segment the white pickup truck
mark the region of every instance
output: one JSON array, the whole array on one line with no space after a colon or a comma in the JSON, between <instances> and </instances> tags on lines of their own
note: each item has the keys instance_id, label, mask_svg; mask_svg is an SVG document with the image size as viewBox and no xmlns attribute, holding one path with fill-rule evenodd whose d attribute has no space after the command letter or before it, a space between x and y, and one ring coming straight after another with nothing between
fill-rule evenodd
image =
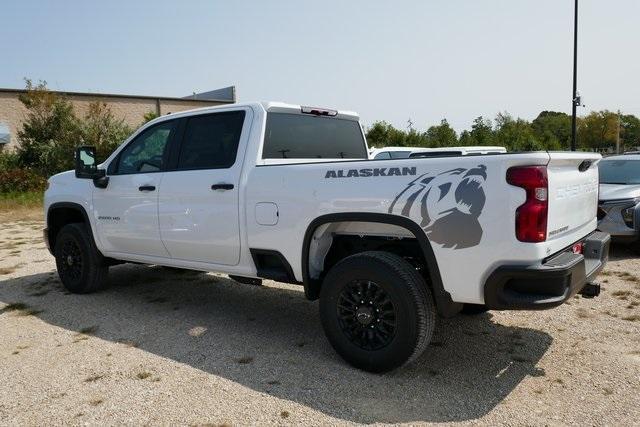
<instances>
[{"instance_id":1,"label":"white pickup truck","mask_svg":"<svg viewBox=\"0 0 640 427\"><path fill-rule=\"evenodd\" d=\"M76 169L50 177L45 195L46 239L55 259L62 284L72 292L86 293L105 287L109 266L123 261L226 273L238 281L254 283L263 278L303 285L306 298L319 300L320 318L329 341L341 356L357 368L379 372L396 368L417 358L429 344L437 317L496 309L543 309L557 306L578 293L595 297L600 287L592 282L608 259L609 235L596 231L598 194L598 154L539 152L369 161L365 137L355 113L276 103L244 103L172 114L153 120L138 130L99 166L92 147L79 147L76 156Z\"/></svg>"}]
</instances>

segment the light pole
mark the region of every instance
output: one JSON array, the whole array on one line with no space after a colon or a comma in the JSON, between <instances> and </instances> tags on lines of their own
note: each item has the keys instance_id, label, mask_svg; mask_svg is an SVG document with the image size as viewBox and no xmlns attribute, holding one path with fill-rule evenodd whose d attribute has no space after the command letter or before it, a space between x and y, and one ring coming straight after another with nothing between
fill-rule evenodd
<instances>
[{"instance_id":1,"label":"light pole","mask_svg":"<svg viewBox=\"0 0 640 427\"><path fill-rule=\"evenodd\" d=\"M580 100L577 91L577 43L578 21L578 0L575 0L574 15L574 41L573 64L573 81L572 104L572 128L571 151L576 151L576 145L577 123L576 111L577 107L580 103Z\"/></svg>"}]
</instances>

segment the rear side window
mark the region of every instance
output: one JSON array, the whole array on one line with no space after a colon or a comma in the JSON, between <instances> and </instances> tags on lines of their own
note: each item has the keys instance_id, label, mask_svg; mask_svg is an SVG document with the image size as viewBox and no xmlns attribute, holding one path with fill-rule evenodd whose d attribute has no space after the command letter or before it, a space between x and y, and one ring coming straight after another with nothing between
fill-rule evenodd
<instances>
[{"instance_id":1,"label":"rear side window","mask_svg":"<svg viewBox=\"0 0 640 427\"><path fill-rule=\"evenodd\" d=\"M238 147L245 115L245 111L235 111L196 116L188 118L181 146L177 168L182 170L189 169L212 169L229 168L235 163Z\"/></svg>"},{"instance_id":2,"label":"rear side window","mask_svg":"<svg viewBox=\"0 0 640 427\"><path fill-rule=\"evenodd\" d=\"M363 136L358 121L345 120L329 117L321 117L297 114L277 113L268 113L266 127L262 159L308 159L331 158L368 159Z\"/></svg>"}]
</instances>

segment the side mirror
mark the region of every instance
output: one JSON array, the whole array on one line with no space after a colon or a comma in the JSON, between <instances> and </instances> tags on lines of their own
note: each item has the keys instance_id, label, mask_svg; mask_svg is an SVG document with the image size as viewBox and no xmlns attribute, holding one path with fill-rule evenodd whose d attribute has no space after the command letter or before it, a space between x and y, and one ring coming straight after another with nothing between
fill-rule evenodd
<instances>
[{"instance_id":1,"label":"side mirror","mask_svg":"<svg viewBox=\"0 0 640 427\"><path fill-rule=\"evenodd\" d=\"M99 177L95 153L95 147L83 146L76 149L75 162L75 174L76 178L89 179L94 179Z\"/></svg>"}]
</instances>

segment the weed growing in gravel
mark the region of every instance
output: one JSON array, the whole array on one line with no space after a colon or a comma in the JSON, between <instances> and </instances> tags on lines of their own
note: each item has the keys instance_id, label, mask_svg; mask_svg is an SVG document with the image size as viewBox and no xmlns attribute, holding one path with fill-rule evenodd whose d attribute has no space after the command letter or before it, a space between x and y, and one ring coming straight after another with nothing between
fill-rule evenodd
<instances>
[{"instance_id":1,"label":"weed growing in gravel","mask_svg":"<svg viewBox=\"0 0 640 427\"><path fill-rule=\"evenodd\" d=\"M80 329L78 333L79 334L91 335L95 333L98 329L98 326L93 325L91 326L85 327Z\"/></svg>"},{"instance_id":2,"label":"weed growing in gravel","mask_svg":"<svg viewBox=\"0 0 640 427\"><path fill-rule=\"evenodd\" d=\"M3 308L3 311L9 312L11 311L15 311L24 310L28 308L27 304L20 302L16 302L18 303L11 303L7 305Z\"/></svg>"},{"instance_id":3,"label":"weed growing in gravel","mask_svg":"<svg viewBox=\"0 0 640 427\"><path fill-rule=\"evenodd\" d=\"M16 271L18 267L19 266L15 266L11 267L0 267L0 275L5 275L10 274Z\"/></svg>"},{"instance_id":4,"label":"weed growing in gravel","mask_svg":"<svg viewBox=\"0 0 640 427\"><path fill-rule=\"evenodd\" d=\"M239 364L249 364L253 362L253 357L246 356L235 360Z\"/></svg>"},{"instance_id":5,"label":"weed growing in gravel","mask_svg":"<svg viewBox=\"0 0 640 427\"><path fill-rule=\"evenodd\" d=\"M591 313L589 313L586 309L582 308L578 308L577 312L576 313L579 318L583 318L584 319L593 317Z\"/></svg>"},{"instance_id":6,"label":"weed growing in gravel","mask_svg":"<svg viewBox=\"0 0 640 427\"><path fill-rule=\"evenodd\" d=\"M84 381L85 382L94 382L104 377L104 375L102 374L97 374L86 378Z\"/></svg>"},{"instance_id":7,"label":"weed growing in gravel","mask_svg":"<svg viewBox=\"0 0 640 427\"><path fill-rule=\"evenodd\" d=\"M149 378L152 374L146 371L143 371L136 374L136 378L142 380Z\"/></svg>"},{"instance_id":8,"label":"weed growing in gravel","mask_svg":"<svg viewBox=\"0 0 640 427\"><path fill-rule=\"evenodd\" d=\"M97 406L104 402L105 401L101 398L95 398L91 400L90 399L89 404L92 406Z\"/></svg>"},{"instance_id":9,"label":"weed growing in gravel","mask_svg":"<svg viewBox=\"0 0 640 427\"><path fill-rule=\"evenodd\" d=\"M11 303L6 306L2 309L0 309L0 312L15 312L15 315L20 316L29 316L38 314L42 312L42 310L38 310L30 307L26 304L21 302Z\"/></svg>"},{"instance_id":10,"label":"weed growing in gravel","mask_svg":"<svg viewBox=\"0 0 640 427\"><path fill-rule=\"evenodd\" d=\"M603 390L603 394L607 396L613 394L613 390L609 388L606 388L606 386Z\"/></svg>"},{"instance_id":11,"label":"weed growing in gravel","mask_svg":"<svg viewBox=\"0 0 640 427\"><path fill-rule=\"evenodd\" d=\"M632 295L632 292L627 290L620 290L612 293L612 297L613 296L621 300L626 300L629 298L628 297Z\"/></svg>"},{"instance_id":12,"label":"weed growing in gravel","mask_svg":"<svg viewBox=\"0 0 640 427\"><path fill-rule=\"evenodd\" d=\"M280 416L285 419L289 417L290 415L290 413L288 411L284 410L282 412L281 410Z\"/></svg>"}]
</instances>

